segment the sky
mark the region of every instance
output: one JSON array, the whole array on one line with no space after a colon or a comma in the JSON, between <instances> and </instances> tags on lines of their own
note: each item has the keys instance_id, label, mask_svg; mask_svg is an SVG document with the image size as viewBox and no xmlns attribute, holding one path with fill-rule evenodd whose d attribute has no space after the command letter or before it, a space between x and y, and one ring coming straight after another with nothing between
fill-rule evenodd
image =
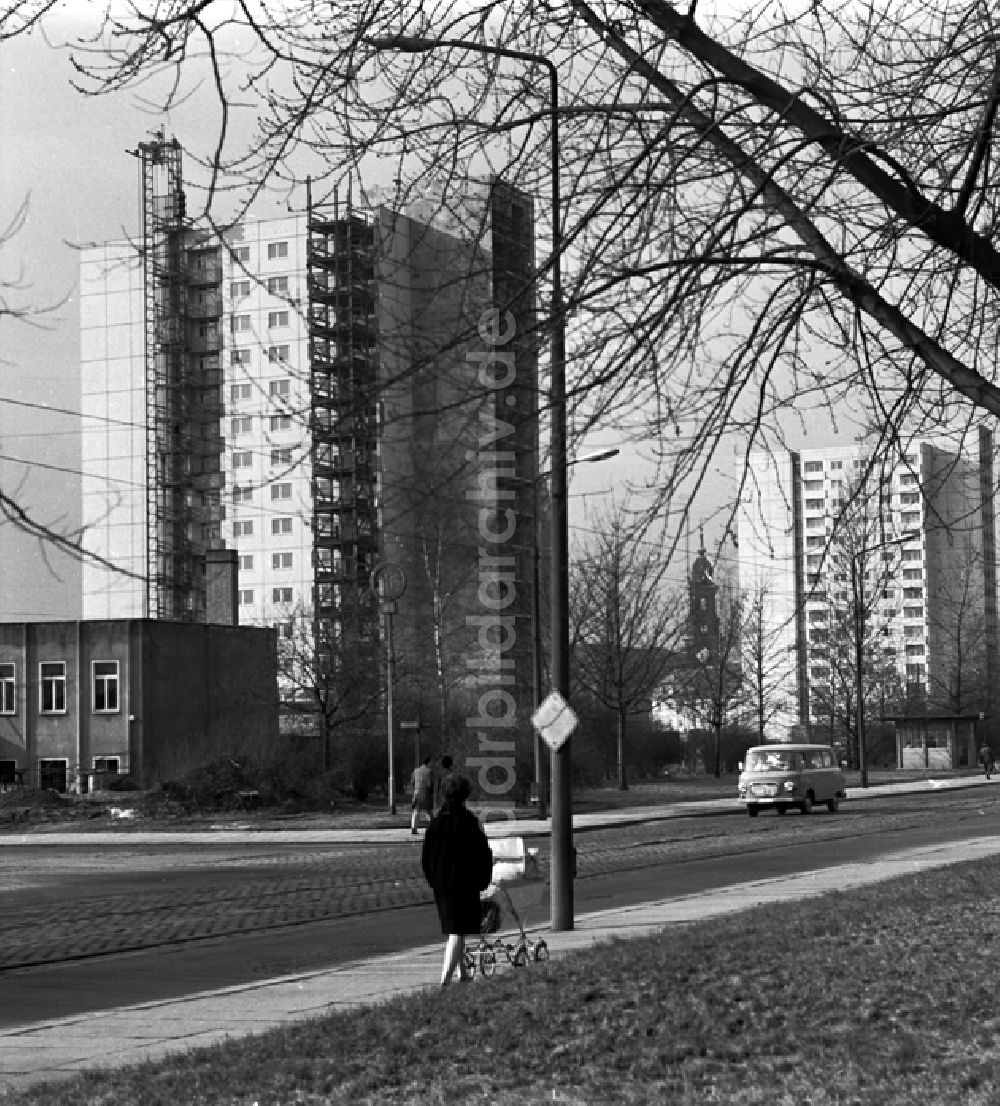
<instances>
[{"instance_id":1,"label":"sky","mask_svg":"<svg viewBox=\"0 0 1000 1106\"><path fill-rule=\"evenodd\" d=\"M6 292L11 302L43 310L28 323L0 319L0 489L28 507L39 521L62 531L78 526L79 408L78 246L136 234L139 223L139 167L129 152L162 124L186 146L205 145L217 121L208 89L200 90L172 117L153 115L134 92L105 97L84 96L72 87L74 72L66 48L73 24L48 24L49 45L38 33L0 46L0 225L6 226L27 201L27 219L15 239L0 249L0 280L22 285ZM78 565L0 520L0 618L72 617L78 614ZM599 505L613 494L620 502L630 481L641 485L649 471L643 448L630 447L611 431L588 439L581 452L619 447L619 456L599 464L575 466L570 475L570 520L578 539L585 538ZM735 474L737 456L722 450L709 483L714 492L679 545L697 551L699 518L711 519ZM70 20L102 8L74 7ZM185 162L185 177L198 175L190 159Z\"/></svg>"}]
</instances>

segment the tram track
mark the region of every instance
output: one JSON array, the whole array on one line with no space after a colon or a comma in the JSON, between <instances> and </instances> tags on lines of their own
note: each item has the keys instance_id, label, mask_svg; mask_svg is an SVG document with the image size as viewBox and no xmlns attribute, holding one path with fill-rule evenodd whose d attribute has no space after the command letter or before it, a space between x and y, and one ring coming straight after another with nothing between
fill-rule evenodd
<instances>
[{"instance_id":1,"label":"tram track","mask_svg":"<svg viewBox=\"0 0 1000 1106\"><path fill-rule=\"evenodd\" d=\"M410 842L396 846L359 846L357 850L309 848L305 856L284 845L272 853L220 855L214 869L202 858L194 868L179 867L150 873L150 890L136 890L136 873L131 874L127 888L116 892L74 883L64 899L50 885L41 896L36 888L18 889L15 878L0 900L0 976L11 971L280 930L429 904L432 899L419 870L419 853ZM912 832L928 824L929 803L908 801L842 807L841 813L756 820L752 823L725 814L582 832L577 835L579 880L665 867L752 856L792 847L818 850L855 839ZM975 796L934 796L931 808L961 829L983 821L983 800ZM538 840L541 877L548 878L548 855L544 841Z\"/></svg>"}]
</instances>

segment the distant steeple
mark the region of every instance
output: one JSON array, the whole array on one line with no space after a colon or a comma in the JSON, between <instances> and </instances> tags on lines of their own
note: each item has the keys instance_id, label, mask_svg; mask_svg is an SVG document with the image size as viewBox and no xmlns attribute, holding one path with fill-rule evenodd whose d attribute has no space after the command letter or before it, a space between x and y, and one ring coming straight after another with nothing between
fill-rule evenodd
<instances>
[{"instance_id":1,"label":"distant steeple","mask_svg":"<svg viewBox=\"0 0 1000 1106\"><path fill-rule=\"evenodd\" d=\"M717 607L717 585L714 579L714 569L705 549L703 531L700 527L699 537L700 543L699 551L691 568L689 583L690 612L689 617L689 631L690 653L704 663L717 657L719 650L719 621Z\"/></svg>"}]
</instances>

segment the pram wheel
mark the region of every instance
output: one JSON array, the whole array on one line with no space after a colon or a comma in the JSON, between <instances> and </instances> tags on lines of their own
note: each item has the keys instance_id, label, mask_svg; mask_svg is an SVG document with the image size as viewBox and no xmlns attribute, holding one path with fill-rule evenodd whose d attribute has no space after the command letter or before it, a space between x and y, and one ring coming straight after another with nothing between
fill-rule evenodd
<instances>
[{"instance_id":1,"label":"pram wheel","mask_svg":"<svg viewBox=\"0 0 1000 1106\"><path fill-rule=\"evenodd\" d=\"M491 949L486 948L479 952L479 970L484 978L488 978L493 976L496 970L497 962L496 953Z\"/></svg>"},{"instance_id":2,"label":"pram wheel","mask_svg":"<svg viewBox=\"0 0 1000 1106\"><path fill-rule=\"evenodd\" d=\"M511 961L513 966L517 968L526 966L528 962L527 950L524 945L520 945L514 953Z\"/></svg>"},{"instance_id":3,"label":"pram wheel","mask_svg":"<svg viewBox=\"0 0 1000 1106\"><path fill-rule=\"evenodd\" d=\"M463 956L460 969L461 975L463 980L470 981L475 978L476 970L476 961L475 957L471 951L466 950Z\"/></svg>"},{"instance_id":4,"label":"pram wheel","mask_svg":"<svg viewBox=\"0 0 1000 1106\"><path fill-rule=\"evenodd\" d=\"M549 951L546 942L543 940L537 943L534 948L534 960L537 962L547 962L549 959Z\"/></svg>"}]
</instances>

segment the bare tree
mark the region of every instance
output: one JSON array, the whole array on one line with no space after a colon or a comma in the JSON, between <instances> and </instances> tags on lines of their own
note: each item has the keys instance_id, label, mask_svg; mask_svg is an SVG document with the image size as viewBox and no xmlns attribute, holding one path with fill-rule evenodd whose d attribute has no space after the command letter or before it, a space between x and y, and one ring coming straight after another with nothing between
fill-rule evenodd
<instances>
[{"instance_id":1,"label":"bare tree","mask_svg":"<svg viewBox=\"0 0 1000 1106\"><path fill-rule=\"evenodd\" d=\"M950 4L817 0L706 13L665 0L625 0L612 6L581 0L451 3L224 3L220 0L139 0L75 48L81 85L93 94L140 87L169 106L186 96L207 68L218 96L218 132L200 153L208 185L206 203L244 181L243 206L269 187L295 192L294 182L310 173L319 194L375 168L402 205L480 165L542 196L548 187L550 115L542 58L552 60L558 74L562 222L577 429L613 422L645 442L662 463L655 510L694 493L724 434L740 431L748 449L780 441L804 407L838 412L847 397L891 437L979 409L1000 414L996 348L1000 253L995 243L1000 160L993 155L1000 86L996 14L981 0ZM0 17L0 36L14 35L44 17L50 4L38 0ZM450 45L409 54L417 35ZM241 145L239 123L248 114L259 122Z\"/></svg>"},{"instance_id":2,"label":"bare tree","mask_svg":"<svg viewBox=\"0 0 1000 1106\"><path fill-rule=\"evenodd\" d=\"M385 689L382 669L375 645L347 636L333 642L318 635L312 608L300 605L290 617L279 624L278 677L283 712L317 727L322 751L323 770L328 770L336 763L345 764L344 749L336 750L338 736L348 734L359 726L370 728L382 708ZM345 589L344 602L350 606L360 601ZM346 616L345 627L364 623Z\"/></svg>"},{"instance_id":3,"label":"bare tree","mask_svg":"<svg viewBox=\"0 0 1000 1106\"><path fill-rule=\"evenodd\" d=\"M683 606L669 596L664 577L667 566L660 543L648 539L635 525L627 507L613 506L594 517L593 534L571 569L571 634L573 641L573 674L581 690L614 715L617 723L617 764L619 789L627 790L626 749L629 716L649 710L652 696L662 685L672 665L684 632Z\"/></svg>"},{"instance_id":4,"label":"bare tree","mask_svg":"<svg viewBox=\"0 0 1000 1106\"><path fill-rule=\"evenodd\" d=\"M793 675L794 660L789 653L772 612L771 589L766 583L744 591L740 607L742 619L741 652L743 707L746 716L752 721L760 742L766 741L769 727L776 723L788 720L794 712L789 695L789 683Z\"/></svg>"},{"instance_id":5,"label":"bare tree","mask_svg":"<svg viewBox=\"0 0 1000 1106\"><path fill-rule=\"evenodd\" d=\"M991 713L996 696L988 678L987 655L987 623L984 601L982 558L966 540L951 572L943 576L934 603L934 615L931 626L932 646L930 661L927 667L928 703L951 714ZM931 596L925 594L926 582L920 581L921 600L930 602Z\"/></svg>"}]
</instances>

